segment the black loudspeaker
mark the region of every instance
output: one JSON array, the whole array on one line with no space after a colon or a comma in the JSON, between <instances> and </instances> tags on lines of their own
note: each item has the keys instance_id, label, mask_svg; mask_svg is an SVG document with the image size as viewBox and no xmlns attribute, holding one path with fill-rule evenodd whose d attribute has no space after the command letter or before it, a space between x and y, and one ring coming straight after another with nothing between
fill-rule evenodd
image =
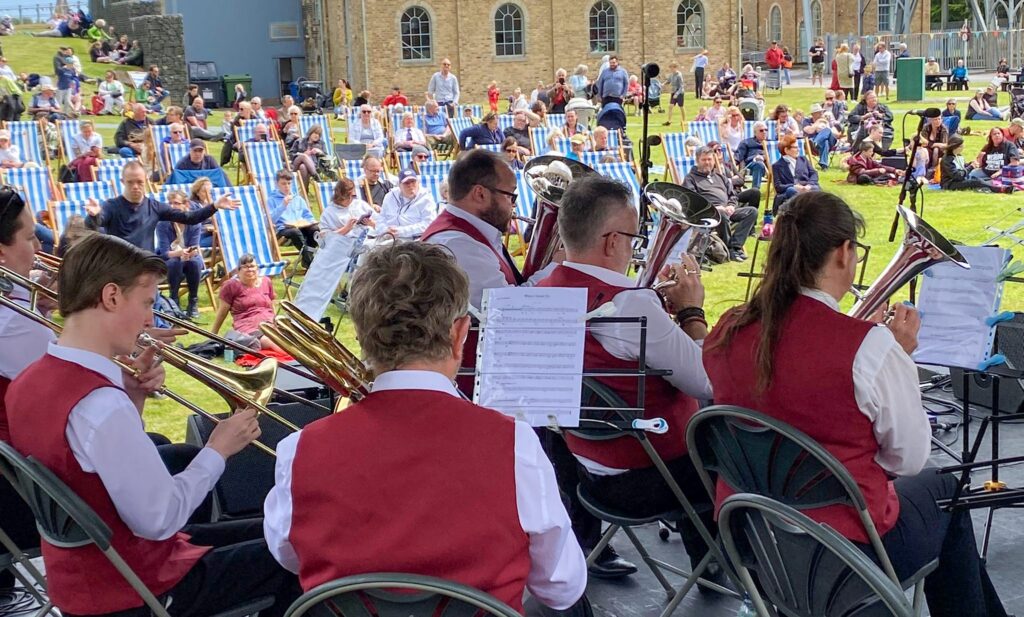
<instances>
[{"instance_id":1,"label":"black loudspeaker","mask_svg":"<svg viewBox=\"0 0 1024 617\"><path fill-rule=\"evenodd\" d=\"M1024 313L1015 313L1013 319L997 324L994 340L994 354L1003 354L1006 358L1006 367L1016 370L1024 369ZM1024 411L1024 380L1001 378L999 388L999 410L1003 413L1013 413ZM969 395L971 404L985 407L991 409L993 401L992 377L982 373L974 373L969 376ZM954 396L961 401L964 397L963 369L950 369L951 384Z\"/></svg>"},{"instance_id":2,"label":"black loudspeaker","mask_svg":"<svg viewBox=\"0 0 1024 617\"><path fill-rule=\"evenodd\" d=\"M262 515L264 499L274 484L275 458L254 447L249 446L227 460L224 473L214 488L214 510L216 518L242 518ZM327 412L300 403L278 404L272 403L267 407L300 427L327 416ZM213 429L213 423L204 417L193 415L188 418L186 442L200 447L205 444ZM273 448L291 432L276 421L261 415L258 420L262 431L261 442ZM330 407L330 400L321 400L315 402Z\"/></svg>"}]
</instances>

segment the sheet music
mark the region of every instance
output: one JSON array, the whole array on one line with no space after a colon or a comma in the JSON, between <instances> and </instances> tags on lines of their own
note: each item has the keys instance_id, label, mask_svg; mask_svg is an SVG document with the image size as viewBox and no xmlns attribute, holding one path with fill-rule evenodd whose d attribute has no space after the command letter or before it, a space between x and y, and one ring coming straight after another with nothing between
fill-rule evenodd
<instances>
[{"instance_id":1,"label":"sheet music","mask_svg":"<svg viewBox=\"0 0 1024 617\"><path fill-rule=\"evenodd\" d=\"M972 267L968 271L946 261L931 267L924 276L918 300L922 323L918 338L918 347L912 357L916 362L973 369L987 359L991 351L994 329L985 320L999 311L1003 285L997 278L1010 259L1010 252L1002 248L957 246Z\"/></svg>"},{"instance_id":2,"label":"sheet music","mask_svg":"<svg viewBox=\"0 0 1024 617\"><path fill-rule=\"evenodd\" d=\"M586 319L587 290L583 288L511 287L485 290L482 305L483 318L477 353L477 370L474 403L514 416L534 426L547 426L553 423L559 426L574 427L579 425Z\"/></svg>"}]
</instances>

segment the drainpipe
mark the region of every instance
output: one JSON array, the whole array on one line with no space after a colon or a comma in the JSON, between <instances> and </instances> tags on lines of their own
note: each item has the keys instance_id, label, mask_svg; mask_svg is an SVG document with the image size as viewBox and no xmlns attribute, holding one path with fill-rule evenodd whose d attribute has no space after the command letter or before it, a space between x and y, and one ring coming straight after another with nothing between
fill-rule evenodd
<instances>
[{"instance_id":1,"label":"drainpipe","mask_svg":"<svg viewBox=\"0 0 1024 617\"><path fill-rule=\"evenodd\" d=\"M351 14L348 9L348 0L342 0L343 31L346 49L346 79L351 83L354 69L351 36L350 20Z\"/></svg>"},{"instance_id":2,"label":"drainpipe","mask_svg":"<svg viewBox=\"0 0 1024 617\"><path fill-rule=\"evenodd\" d=\"M370 73L368 51L366 15L366 0L361 0L361 6L363 47L365 78L365 85L363 89L370 90Z\"/></svg>"},{"instance_id":3,"label":"drainpipe","mask_svg":"<svg viewBox=\"0 0 1024 617\"><path fill-rule=\"evenodd\" d=\"M320 27L319 26L320 37L319 41L321 73L321 82L325 88L330 88L328 59L327 36L328 29L324 9L324 0L317 0L317 11Z\"/></svg>"}]
</instances>

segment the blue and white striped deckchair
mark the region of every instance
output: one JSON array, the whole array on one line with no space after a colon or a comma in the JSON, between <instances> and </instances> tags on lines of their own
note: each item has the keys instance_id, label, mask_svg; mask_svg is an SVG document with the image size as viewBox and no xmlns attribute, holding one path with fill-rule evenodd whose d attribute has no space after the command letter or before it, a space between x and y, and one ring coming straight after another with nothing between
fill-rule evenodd
<instances>
[{"instance_id":1,"label":"blue and white striped deckchair","mask_svg":"<svg viewBox=\"0 0 1024 617\"><path fill-rule=\"evenodd\" d=\"M612 163L598 164L593 168L600 174L624 183L631 188L633 205L639 210L640 198L640 185L634 168L631 163L621 162L619 163Z\"/></svg>"},{"instance_id":2,"label":"blue and white striped deckchair","mask_svg":"<svg viewBox=\"0 0 1024 617\"><path fill-rule=\"evenodd\" d=\"M235 128L236 134L236 143L242 143L246 142L254 137L255 129L257 125L262 124L268 128L268 139L272 141L277 140L277 135L272 123L267 121L253 119L245 121L239 126Z\"/></svg>"},{"instance_id":3,"label":"blue and white striped deckchair","mask_svg":"<svg viewBox=\"0 0 1024 617\"><path fill-rule=\"evenodd\" d=\"M498 117L498 126L499 130L503 132L507 128L512 128L514 124L514 114L500 114Z\"/></svg>"},{"instance_id":4,"label":"blue and white striped deckchair","mask_svg":"<svg viewBox=\"0 0 1024 617\"><path fill-rule=\"evenodd\" d=\"M163 143L164 139L171 137L171 124L161 125L154 124L149 127L152 135L154 144L159 144ZM189 128L187 123L181 122L185 129L185 136L186 140L190 138Z\"/></svg>"},{"instance_id":5,"label":"blue and white striped deckchair","mask_svg":"<svg viewBox=\"0 0 1024 617\"><path fill-rule=\"evenodd\" d=\"M86 200L60 200L49 202L49 208L50 216L54 226L55 233L55 237L59 239L66 229L68 221L72 216L79 215L83 217L89 217L86 208Z\"/></svg>"},{"instance_id":6,"label":"blue and white striped deckchair","mask_svg":"<svg viewBox=\"0 0 1024 617\"><path fill-rule=\"evenodd\" d=\"M605 162L610 158L614 162L618 162L622 160L617 150L607 150L605 151L585 151L580 154L580 161L584 164L593 167L601 163Z\"/></svg>"},{"instance_id":7,"label":"blue and white striped deckchair","mask_svg":"<svg viewBox=\"0 0 1024 617\"><path fill-rule=\"evenodd\" d=\"M672 181L678 184L682 184L683 180L690 170L696 166L696 160L692 157L679 157L670 159L670 171L672 175Z\"/></svg>"},{"instance_id":8,"label":"blue and white striped deckchair","mask_svg":"<svg viewBox=\"0 0 1024 617\"><path fill-rule=\"evenodd\" d=\"M502 151L502 144L480 144L473 147L486 150L500 154Z\"/></svg>"},{"instance_id":9,"label":"blue and white striped deckchair","mask_svg":"<svg viewBox=\"0 0 1024 617\"><path fill-rule=\"evenodd\" d=\"M407 168L413 167L413 160L411 151L396 151L395 153L397 157L398 163L398 169L403 170Z\"/></svg>"},{"instance_id":10,"label":"blue and white striped deckchair","mask_svg":"<svg viewBox=\"0 0 1024 617\"><path fill-rule=\"evenodd\" d=\"M719 130L719 124L715 121L691 121L688 128L688 132L700 139L701 143L706 145L712 141L722 142Z\"/></svg>"},{"instance_id":11,"label":"blue and white striped deckchair","mask_svg":"<svg viewBox=\"0 0 1024 617\"><path fill-rule=\"evenodd\" d=\"M274 176L260 178L256 180L255 184L259 187L262 196L265 203L269 204L269 196L276 188L276 180ZM307 204L312 210L312 206L308 201L305 189L301 185L299 174L294 174L292 180L292 195L298 195L307 200Z\"/></svg>"},{"instance_id":12,"label":"blue and white striped deckchair","mask_svg":"<svg viewBox=\"0 0 1024 617\"><path fill-rule=\"evenodd\" d=\"M100 165L96 170L96 180L103 182L111 182L118 187L122 186L122 178L123 166L109 166Z\"/></svg>"},{"instance_id":13,"label":"blue and white striped deckchair","mask_svg":"<svg viewBox=\"0 0 1024 617\"><path fill-rule=\"evenodd\" d=\"M767 135L766 139L774 141L778 139L777 134L777 127L775 123L771 121L764 121L767 127ZM754 137L754 126L759 121L754 121L746 120L744 128L744 137L749 138Z\"/></svg>"},{"instance_id":14,"label":"blue and white striped deckchair","mask_svg":"<svg viewBox=\"0 0 1024 617\"><path fill-rule=\"evenodd\" d=\"M118 195L116 188L112 183L105 181L98 181L94 182L64 183L60 185L63 195L63 199L70 201L86 201L89 199L94 199L101 202Z\"/></svg>"},{"instance_id":15,"label":"blue and white striped deckchair","mask_svg":"<svg viewBox=\"0 0 1024 617\"><path fill-rule=\"evenodd\" d=\"M676 132L671 133L666 133L661 135L664 152L666 160L688 156L685 144L686 140L689 136L689 133Z\"/></svg>"},{"instance_id":16,"label":"blue and white striped deckchair","mask_svg":"<svg viewBox=\"0 0 1024 617\"><path fill-rule=\"evenodd\" d=\"M438 175L447 177L455 162L450 160L428 160L430 161L417 162L417 167L421 175Z\"/></svg>"},{"instance_id":17,"label":"blue and white striped deckchair","mask_svg":"<svg viewBox=\"0 0 1024 617\"><path fill-rule=\"evenodd\" d=\"M57 189L51 177L49 167L39 167L37 168L11 168L3 170L3 178L5 183L17 188L19 194L36 215L46 210L49 202L55 199L57 195Z\"/></svg>"},{"instance_id":18,"label":"blue and white striped deckchair","mask_svg":"<svg viewBox=\"0 0 1024 617\"><path fill-rule=\"evenodd\" d=\"M333 182L314 182L315 190L322 212L331 201L334 193L335 183Z\"/></svg>"},{"instance_id":19,"label":"blue and white striped deckchair","mask_svg":"<svg viewBox=\"0 0 1024 617\"><path fill-rule=\"evenodd\" d=\"M469 108L471 111L471 115L475 118L482 118L482 107L476 104L468 105L463 105L461 104L457 106L457 116L461 118L463 115L465 109Z\"/></svg>"},{"instance_id":20,"label":"blue and white striped deckchair","mask_svg":"<svg viewBox=\"0 0 1024 617\"><path fill-rule=\"evenodd\" d=\"M420 177L420 182L422 189L427 191L432 197L437 207L437 213L440 213L441 204L445 202L441 194L441 185L447 180L447 176L433 175L424 175Z\"/></svg>"},{"instance_id":21,"label":"blue and white striped deckchair","mask_svg":"<svg viewBox=\"0 0 1024 617\"><path fill-rule=\"evenodd\" d=\"M526 179L526 174L521 170L515 170L516 177L518 197L515 205L516 215L527 218L534 218L533 210L536 194L530 186ZM525 229L521 221L516 223Z\"/></svg>"},{"instance_id":22,"label":"blue and white striped deckchair","mask_svg":"<svg viewBox=\"0 0 1024 617\"><path fill-rule=\"evenodd\" d=\"M546 153L550 154L559 153L564 155L571 152L571 143L569 139L562 137L556 137L550 147L551 149Z\"/></svg>"},{"instance_id":23,"label":"blue and white striped deckchair","mask_svg":"<svg viewBox=\"0 0 1024 617\"><path fill-rule=\"evenodd\" d=\"M536 156L547 152L551 149L548 143L548 139L551 133L552 129L548 127L541 126L539 127L533 127L529 128L533 152Z\"/></svg>"},{"instance_id":24,"label":"blue and white striped deckchair","mask_svg":"<svg viewBox=\"0 0 1024 617\"><path fill-rule=\"evenodd\" d=\"M550 114L550 113L546 115L546 123L548 127L553 128L560 128L564 126L566 121L565 118L565 114Z\"/></svg>"},{"instance_id":25,"label":"blue and white striped deckchair","mask_svg":"<svg viewBox=\"0 0 1024 617\"><path fill-rule=\"evenodd\" d=\"M457 142L462 132L474 124L473 119L469 118L457 117L449 120L453 134Z\"/></svg>"},{"instance_id":26,"label":"blue and white striped deckchair","mask_svg":"<svg viewBox=\"0 0 1024 617\"><path fill-rule=\"evenodd\" d=\"M768 156L769 167L781 158L781 154L778 148L778 141L765 141L765 146ZM797 143L800 156L806 156L805 145L805 140L799 138L796 143Z\"/></svg>"},{"instance_id":27,"label":"blue and white striped deckchair","mask_svg":"<svg viewBox=\"0 0 1024 617\"><path fill-rule=\"evenodd\" d=\"M360 160L343 160L343 170L345 176L351 179L355 179L362 178L365 174L363 170L363 162Z\"/></svg>"},{"instance_id":28,"label":"blue and white striped deckchair","mask_svg":"<svg viewBox=\"0 0 1024 617\"><path fill-rule=\"evenodd\" d=\"M11 143L19 148L23 162L34 162L40 165L48 164L47 158L41 148L39 125L34 119L30 121L5 121L4 126L11 134Z\"/></svg>"},{"instance_id":29,"label":"blue and white striped deckchair","mask_svg":"<svg viewBox=\"0 0 1024 617\"><path fill-rule=\"evenodd\" d=\"M390 125L392 136L402 129L402 116L406 113L412 113L410 108L405 111L407 112L397 113L392 113L389 115L391 123ZM422 131L424 129L422 115L418 114L413 114L414 120L414 127L419 129Z\"/></svg>"},{"instance_id":30,"label":"blue and white striped deckchair","mask_svg":"<svg viewBox=\"0 0 1024 617\"><path fill-rule=\"evenodd\" d=\"M261 180L273 177L278 171L289 168L285 159L281 143L276 141L256 142L244 143L245 161L250 181L256 183Z\"/></svg>"},{"instance_id":31,"label":"blue and white striped deckchair","mask_svg":"<svg viewBox=\"0 0 1024 617\"><path fill-rule=\"evenodd\" d=\"M611 148L621 148L623 144L622 145L622 141L621 130L613 130L609 132L608 146Z\"/></svg>"},{"instance_id":32,"label":"blue and white striped deckchair","mask_svg":"<svg viewBox=\"0 0 1024 617\"><path fill-rule=\"evenodd\" d=\"M96 166L101 169L106 168L122 168L129 162L138 159L134 157L130 158L113 157L115 158L107 158L99 159Z\"/></svg>"},{"instance_id":33,"label":"blue and white striped deckchair","mask_svg":"<svg viewBox=\"0 0 1024 617\"><path fill-rule=\"evenodd\" d=\"M270 222L268 213L260 197L256 186L248 185L229 188L213 188L212 197L215 201L225 194L230 194L242 204L235 210L219 209L213 218L220 251L219 256L226 272L230 274L238 268L240 256L247 253L254 255L261 274L268 276L276 276L283 272L288 263L281 259L276 240L276 233Z\"/></svg>"},{"instance_id":34,"label":"blue and white striped deckchair","mask_svg":"<svg viewBox=\"0 0 1024 617\"><path fill-rule=\"evenodd\" d=\"M300 116L299 125L303 138L312 126L319 125L322 130L322 139L326 144L328 153L333 151L333 138L332 127L329 116L321 114L304 114Z\"/></svg>"},{"instance_id":35,"label":"blue and white striped deckchair","mask_svg":"<svg viewBox=\"0 0 1024 617\"><path fill-rule=\"evenodd\" d=\"M80 120L58 120L57 124L60 140L60 158L62 162L67 163L73 159L71 146L73 138L80 133Z\"/></svg>"},{"instance_id":36,"label":"blue and white striped deckchair","mask_svg":"<svg viewBox=\"0 0 1024 617\"><path fill-rule=\"evenodd\" d=\"M161 193L165 193L173 191L178 191L183 192L190 195L192 184L188 183L180 183L178 184L164 184L158 187L157 191Z\"/></svg>"},{"instance_id":37,"label":"blue and white striped deckchair","mask_svg":"<svg viewBox=\"0 0 1024 617\"><path fill-rule=\"evenodd\" d=\"M159 159L161 170L165 179L172 173L176 165L180 160L189 155L190 146L189 142L182 142L180 143L171 143L161 144L161 155Z\"/></svg>"}]
</instances>

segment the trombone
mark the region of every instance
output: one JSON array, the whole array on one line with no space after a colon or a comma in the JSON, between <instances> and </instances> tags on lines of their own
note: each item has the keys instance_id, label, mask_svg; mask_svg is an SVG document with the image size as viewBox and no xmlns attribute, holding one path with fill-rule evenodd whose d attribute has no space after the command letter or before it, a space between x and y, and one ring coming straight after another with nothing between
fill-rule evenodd
<instances>
[{"instance_id":1,"label":"trombone","mask_svg":"<svg viewBox=\"0 0 1024 617\"><path fill-rule=\"evenodd\" d=\"M140 336L140 346L146 347L155 345L161 359L203 383L219 394L231 408L250 407L294 431L300 430L294 424L266 407L272 395L277 366L277 360L271 358L265 359L250 371L236 371L218 366L204 359L156 340L144 334ZM51 290L4 267L0 267L0 306L4 306L60 334L63 329L61 325L35 311L40 295L56 300L57 294ZM163 386L156 392L167 397L215 424L219 423L221 419L180 395ZM27 308L8 297L15 285L25 288L30 296ZM113 363L130 374L137 375L135 368L115 358ZM275 451L265 444L255 441L251 444L269 455L276 456Z\"/></svg>"}]
</instances>

